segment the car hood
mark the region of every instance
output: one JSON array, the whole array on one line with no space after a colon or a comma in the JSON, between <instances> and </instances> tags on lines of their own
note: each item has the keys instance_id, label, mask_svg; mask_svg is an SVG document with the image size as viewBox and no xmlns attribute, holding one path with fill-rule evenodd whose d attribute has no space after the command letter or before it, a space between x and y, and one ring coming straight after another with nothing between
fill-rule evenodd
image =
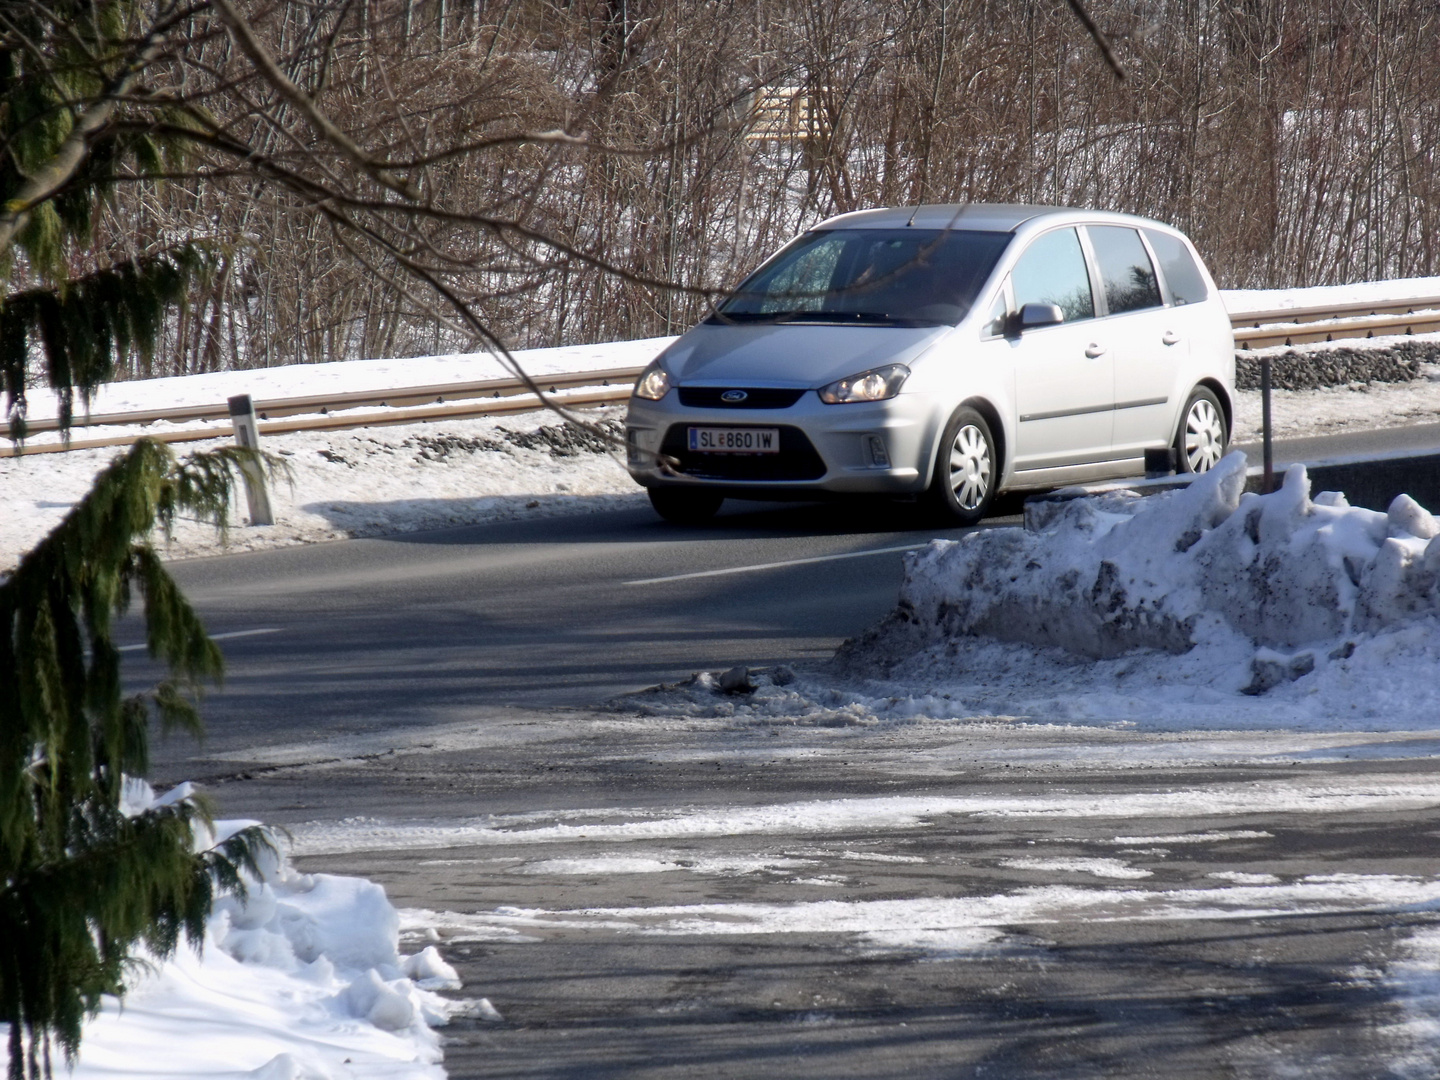
<instances>
[{"instance_id":1,"label":"car hood","mask_svg":"<svg viewBox=\"0 0 1440 1080\"><path fill-rule=\"evenodd\" d=\"M694 385L781 386L817 388L844 377L890 363L910 363L953 327L866 327L819 325L727 325L701 324L683 335L662 354L662 362L678 383Z\"/></svg>"}]
</instances>

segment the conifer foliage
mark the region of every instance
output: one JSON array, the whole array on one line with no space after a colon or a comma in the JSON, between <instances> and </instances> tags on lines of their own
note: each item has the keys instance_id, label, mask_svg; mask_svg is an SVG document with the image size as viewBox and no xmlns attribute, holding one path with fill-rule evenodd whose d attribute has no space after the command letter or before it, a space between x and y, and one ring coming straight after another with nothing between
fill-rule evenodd
<instances>
[{"instance_id":1,"label":"conifer foliage","mask_svg":"<svg viewBox=\"0 0 1440 1080\"><path fill-rule=\"evenodd\" d=\"M223 529L238 467L248 452L230 448L177 460L167 446L145 439L100 473L91 491L0 585L0 959L0 1021L7 1022L10 1080L50 1076L52 1040L72 1059L79 1045L82 1021L104 994L121 994L141 946L157 959L171 955L183 935L197 947L216 891L243 891L241 870L256 872L256 859L270 844L263 831L250 828L214 844L205 803L193 795L138 812L124 803L126 779L146 772L149 725L199 733L198 693L222 675L222 656L147 539L156 523L167 536L177 514L194 515ZM114 628L138 592L149 654L168 668L168 678L144 694L124 695Z\"/></svg>"},{"instance_id":2,"label":"conifer foliage","mask_svg":"<svg viewBox=\"0 0 1440 1080\"><path fill-rule=\"evenodd\" d=\"M204 246L185 237L132 252L130 258L97 259L91 248L98 208L119 179L156 178L185 160L187 118L166 93L145 93L144 79L167 48L167 35L183 34L188 10L173 0L0 0L0 280L10 286L0 298L0 387L6 391L10 438L23 440L28 366L34 353L45 357L45 379L60 395L62 429L69 426L75 393L85 400L110 377L117 357L150 354L167 310L173 308L209 260Z\"/></svg>"}]
</instances>

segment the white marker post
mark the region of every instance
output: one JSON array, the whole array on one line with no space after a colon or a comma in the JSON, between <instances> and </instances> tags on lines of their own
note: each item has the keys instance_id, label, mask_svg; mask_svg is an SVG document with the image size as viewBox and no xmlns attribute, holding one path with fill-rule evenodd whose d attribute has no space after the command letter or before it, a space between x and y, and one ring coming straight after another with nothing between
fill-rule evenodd
<instances>
[{"instance_id":1,"label":"white marker post","mask_svg":"<svg viewBox=\"0 0 1440 1080\"><path fill-rule=\"evenodd\" d=\"M249 461L242 464L242 473L245 483L251 525L274 525L274 519L264 482L263 473L258 462ZM239 447L259 451L259 434L252 398L246 394L228 397L228 405L236 443Z\"/></svg>"}]
</instances>

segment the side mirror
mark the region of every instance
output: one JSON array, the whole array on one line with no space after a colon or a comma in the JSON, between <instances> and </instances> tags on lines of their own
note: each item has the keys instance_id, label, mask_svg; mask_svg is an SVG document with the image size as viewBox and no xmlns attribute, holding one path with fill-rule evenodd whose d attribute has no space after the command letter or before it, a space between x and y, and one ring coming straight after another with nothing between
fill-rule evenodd
<instances>
[{"instance_id":1,"label":"side mirror","mask_svg":"<svg viewBox=\"0 0 1440 1080\"><path fill-rule=\"evenodd\" d=\"M1031 329L1060 324L1064 322L1064 313L1058 305L1047 303L1025 303L1019 313L1018 328L1021 332Z\"/></svg>"}]
</instances>

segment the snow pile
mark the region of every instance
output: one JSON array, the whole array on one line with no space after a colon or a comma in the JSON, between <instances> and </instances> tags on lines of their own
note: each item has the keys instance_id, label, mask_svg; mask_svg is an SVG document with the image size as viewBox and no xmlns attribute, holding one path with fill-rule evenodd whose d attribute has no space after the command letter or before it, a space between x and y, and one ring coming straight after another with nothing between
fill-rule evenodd
<instances>
[{"instance_id":1,"label":"snow pile","mask_svg":"<svg viewBox=\"0 0 1440 1080\"><path fill-rule=\"evenodd\" d=\"M1359 638L1414 625L1439 638L1440 523L1407 496L1398 496L1386 514L1350 507L1339 493L1323 493L1312 502L1304 466L1291 467L1280 490L1265 497L1245 492L1246 462L1237 452L1187 487L1145 499L1129 491L1027 506L1025 528L974 531L957 541L937 541L908 557L898 608L884 628L850 653L858 662L871 655L883 664L898 642L907 652L967 635L1062 649L1098 660L1150 648L1176 654L1245 637L1257 647L1251 693L1263 692L1284 676L1297 677L1353 656Z\"/></svg>"},{"instance_id":2,"label":"snow pile","mask_svg":"<svg viewBox=\"0 0 1440 1080\"><path fill-rule=\"evenodd\" d=\"M1166 728L1298 727L1319 730L1413 730L1434 728L1440 704L1440 524L1411 498L1400 496L1385 514L1349 506L1338 492L1311 496L1304 466L1294 466L1273 495L1245 493L1245 460L1238 452L1184 488L1148 497L1125 491L1027 505L1025 527L976 530L955 541L939 540L908 556L897 609L870 632L842 647L828 667L811 673L780 668L707 673L619 700L618 708L645 714L724 716L760 723L798 723L837 727L921 718L1032 718L1043 721L1133 721Z\"/></svg>"},{"instance_id":3,"label":"snow pile","mask_svg":"<svg viewBox=\"0 0 1440 1080\"><path fill-rule=\"evenodd\" d=\"M277 853L262 866L262 880L248 880L248 899L219 899L209 920L201 954L183 944L170 960L135 978L123 1002L105 997L100 1013L85 1025L75 1080L122 1077L251 1077L266 1080L335 1080L370 1077L441 1080L439 1038L433 1030L467 1007L440 997L434 990L460 988L458 976L432 946L409 958L398 954L399 916L379 885L363 879L297 872ZM218 840L253 822L217 822ZM137 809L154 797L142 784Z\"/></svg>"}]
</instances>

